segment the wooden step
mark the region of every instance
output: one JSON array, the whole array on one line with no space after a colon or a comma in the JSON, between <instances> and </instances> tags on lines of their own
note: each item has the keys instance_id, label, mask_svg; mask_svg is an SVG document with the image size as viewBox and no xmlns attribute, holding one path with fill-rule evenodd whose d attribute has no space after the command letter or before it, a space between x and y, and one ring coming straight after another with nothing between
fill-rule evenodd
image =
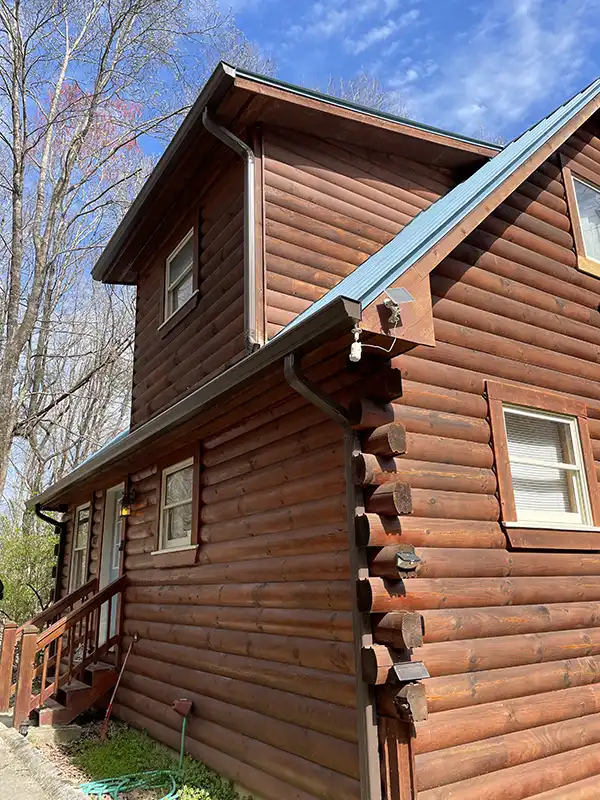
<instances>
[{"instance_id":1,"label":"wooden step","mask_svg":"<svg viewBox=\"0 0 600 800\"><path fill-rule=\"evenodd\" d=\"M80 714L90 708L113 688L117 679L117 672L114 668L106 669L92 670L92 685L85 684L81 681L74 680L59 689L55 698L47 700L44 707L39 711L39 725L60 725L69 724Z\"/></svg>"}]
</instances>

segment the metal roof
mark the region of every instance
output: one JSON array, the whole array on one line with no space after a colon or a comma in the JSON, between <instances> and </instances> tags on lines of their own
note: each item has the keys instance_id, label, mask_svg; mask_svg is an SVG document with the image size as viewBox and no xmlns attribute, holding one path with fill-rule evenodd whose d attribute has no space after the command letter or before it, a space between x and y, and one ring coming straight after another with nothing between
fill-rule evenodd
<instances>
[{"instance_id":1,"label":"metal roof","mask_svg":"<svg viewBox=\"0 0 600 800\"><path fill-rule=\"evenodd\" d=\"M391 241L370 257L339 283L286 326L280 333L302 322L337 298L342 297L361 303L364 308L433 248L473 210L489 197L494 191L592 100L600 94L600 78L510 143L497 155L477 170L474 174L420 213Z\"/></svg>"},{"instance_id":2,"label":"metal roof","mask_svg":"<svg viewBox=\"0 0 600 800\"><path fill-rule=\"evenodd\" d=\"M419 131L440 135L463 143L500 151L503 147L496 143L491 143L484 140L452 132L416 121L381 110L350 101L316 90L310 89L238 68L232 68L237 76L248 79L266 86L276 87L305 98L312 98L337 107L353 110L374 118L396 122Z\"/></svg>"}]
</instances>

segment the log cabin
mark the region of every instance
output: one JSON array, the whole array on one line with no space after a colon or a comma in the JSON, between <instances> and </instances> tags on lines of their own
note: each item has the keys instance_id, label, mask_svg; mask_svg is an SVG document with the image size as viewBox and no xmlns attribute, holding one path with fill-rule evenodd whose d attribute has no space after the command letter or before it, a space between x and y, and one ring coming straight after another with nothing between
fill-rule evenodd
<instances>
[{"instance_id":1,"label":"log cabin","mask_svg":"<svg viewBox=\"0 0 600 800\"><path fill-rule=\"evenodd\" d=\"M192 701L187 751L261 800L562 800L600 797L600 89L596 81L503 148L470 139L219 64L94 268L95 280L138 287L131 428L30 503L60 531L54 605L24 626L6 625L0 669L0 710L14 709L14 723L63 724L106 695L127 658L113 709L118 717L176 748L181 721L171 704L183 696ZM20 645L19 678L12 684L13 654ZM61 523L45 512L62 511Z\"/></svg>"}]
</instances>

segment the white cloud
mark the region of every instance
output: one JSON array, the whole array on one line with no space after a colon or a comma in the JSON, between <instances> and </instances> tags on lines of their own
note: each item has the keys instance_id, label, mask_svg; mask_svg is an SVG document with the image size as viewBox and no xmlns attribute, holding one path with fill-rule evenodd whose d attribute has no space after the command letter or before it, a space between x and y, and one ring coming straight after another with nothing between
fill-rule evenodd
<instances>
[{"instance_id":1,"label":"white cloud","mask_svg":"<svg viewBox=\"0 0 600 800\"><path fill-rule=\"evenodd\" d=\"M558 85L563 97L581 86L581 74L600 5L600 0L494 0L483 14L474 30L460 42L447 62L439 64L435 81L415 81L412 70L417 70L421 79L426 77L427 65L413 63L410 70L399 71L393 80L399 85L410 83L414 86L408 99L415 116L475 135L483 129L500 132L544 109L548 111L546 104L556 93Z\"/></svg>"}]
</instances>

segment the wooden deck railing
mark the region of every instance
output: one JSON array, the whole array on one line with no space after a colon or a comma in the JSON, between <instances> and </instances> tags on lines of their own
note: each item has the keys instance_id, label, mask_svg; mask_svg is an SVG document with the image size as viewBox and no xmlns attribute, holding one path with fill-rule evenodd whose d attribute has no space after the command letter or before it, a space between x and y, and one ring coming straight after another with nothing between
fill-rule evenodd
<instances>
[{"instance_id":1,"label":"wooden deck railing","mask_svg":"<svg viewBox=\"0 0 600 800\"><path fill-rule=\"evenodd\" d=\"M9 711L10 703L14 690L12 678L15 666L15 661L23 633L28 628L35 627L38 632L42 631L59 620L98 592L98 579L94 578L21 625L8 621L4 623L2 645L0 657L0 713L5 713Z\"/></svg>"},{"instance_id":2,"label":"wooden deck railing","mask_svg":"<svg viewBox=\"0 0 600 800\"><path fill-rule=\"evenodd\" d=\"M28 718L31 711L39 708L63 686L75 679L81 679L86 668L102 658L112 646L120 646L121 637L118 624L112 629L113 611L125 587L126 580L123 576L95 594L79 606L60 618L44 631L33 625L25 625L21 632L21 642L17 680L8 689L8 701L16 693L13 724L17 728Z\"/></svg>"}]
</instances>

